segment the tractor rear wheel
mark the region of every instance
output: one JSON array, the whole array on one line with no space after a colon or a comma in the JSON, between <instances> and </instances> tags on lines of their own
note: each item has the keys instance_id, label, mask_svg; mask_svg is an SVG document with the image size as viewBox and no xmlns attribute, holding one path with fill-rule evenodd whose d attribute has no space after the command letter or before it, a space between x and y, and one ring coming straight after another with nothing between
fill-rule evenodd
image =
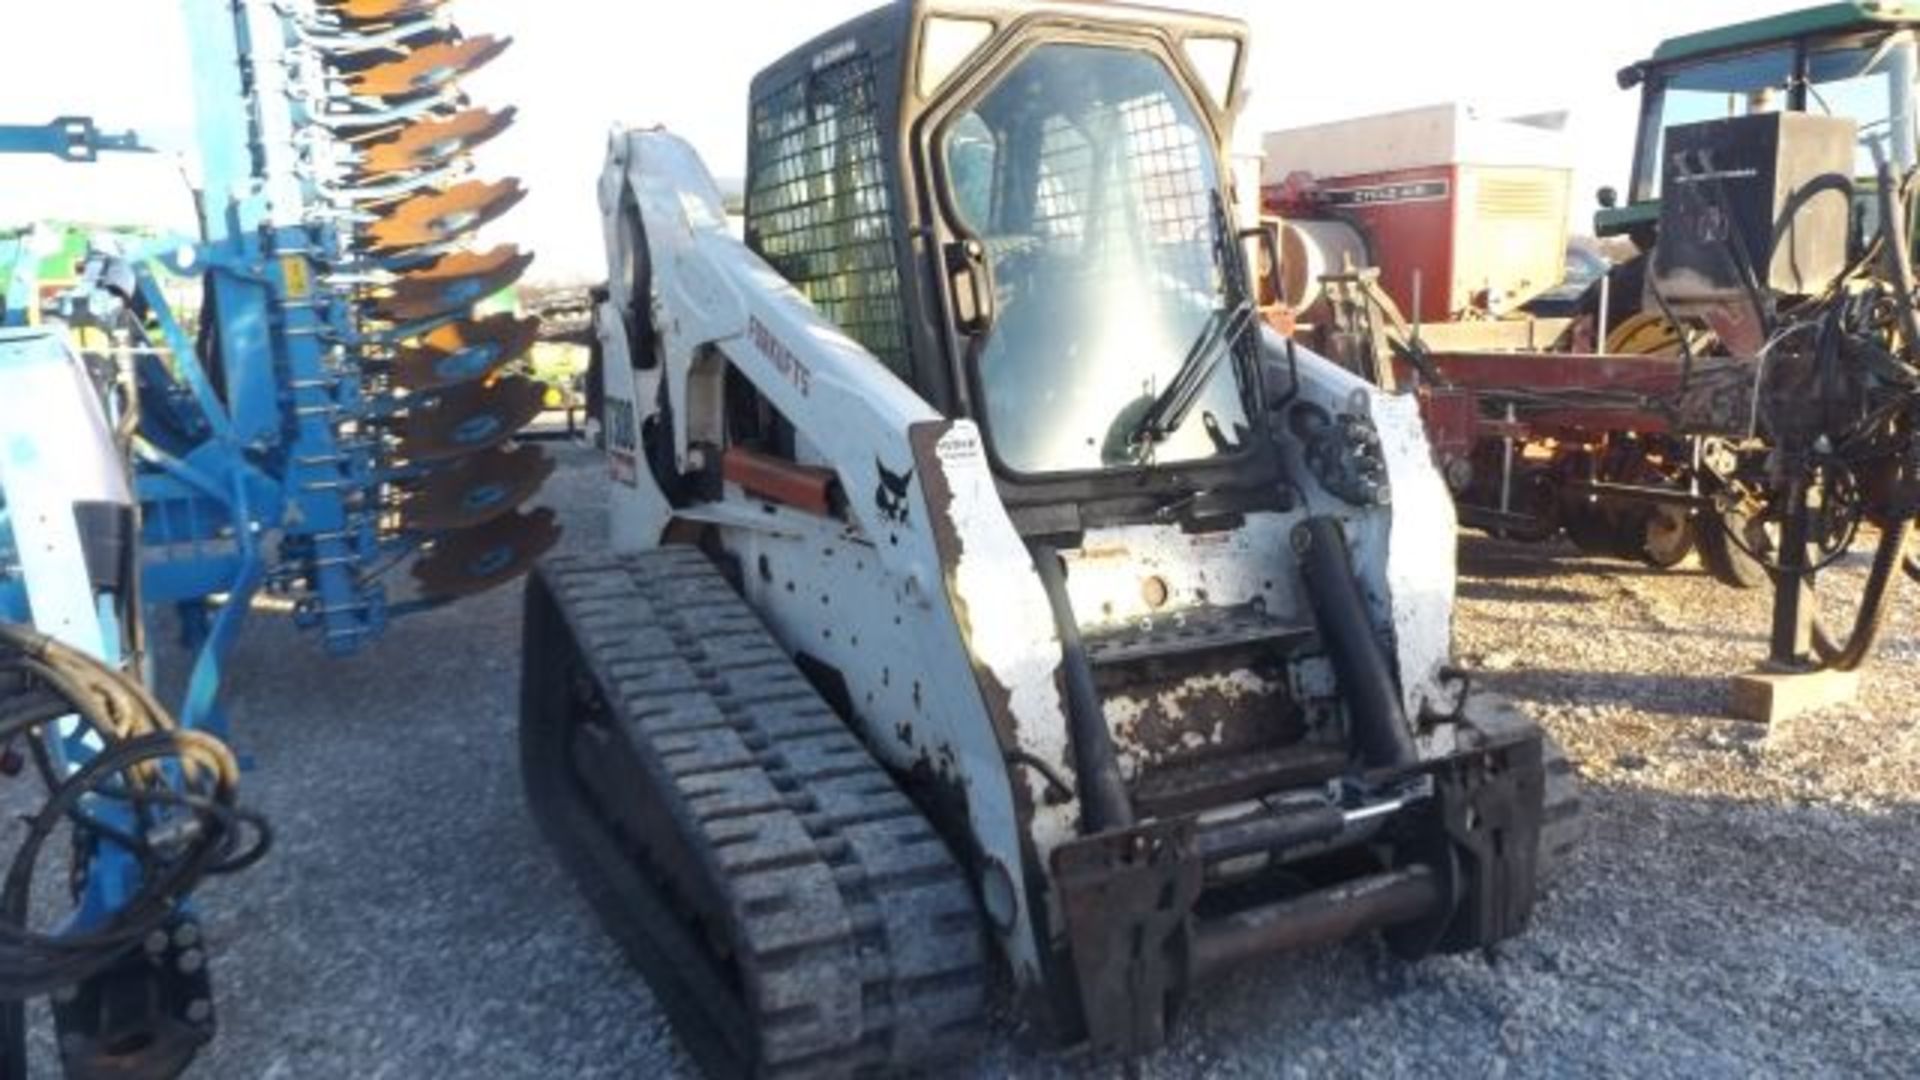
<instances>
[{"instance_id":1,"label":"tractor rear wheel","mask_svg":"<svg viewBox=\"0 0 1920 1080\"><path fill-rule=\"evenodd\" d=\"M1639 554L1644 563L1659 569L1672 569L1680 564L1695 551L1697 544L1695 520L1687 511L1673 506L1661 505L1653 508L1644 521Z\"/></svg>"},{"instance_id":2,"label":"tractor rear wheel","mask_svg":"<svg viewBox=\"0 0 1920 1080\"><path fill-rule=\"evenodd\" d=\"M1764 522L1743 509L1736 507L1722 512L1707 511L1698 519L1697 548L1703 565L1713 578L1734 588L1753 589L1766 587L1772 579L1763 558L1772 556L1773 542Z\"/></svg>"}]
</instances>

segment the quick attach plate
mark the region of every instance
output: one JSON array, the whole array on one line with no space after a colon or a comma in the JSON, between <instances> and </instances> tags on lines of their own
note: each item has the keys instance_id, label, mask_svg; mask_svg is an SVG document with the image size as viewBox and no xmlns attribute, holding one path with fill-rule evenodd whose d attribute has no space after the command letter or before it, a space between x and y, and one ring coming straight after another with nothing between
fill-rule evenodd
<instances>
[{"instance_id":1,"label":"quick attach plate","mask_svg":"<svg viewBox=\"0 0 1920 1080\"><path fill-rule=\"evenodd\" d=\"M1158 821L1065 843L1051 853L1053 876L1062 900L1089 1042L1095 1051L1131 1057L1159 1047L1165 1040L1168 1020L1184 987L1185 957L1190 911L1202 889L1202 867L1191 817Z\"/></svg>"},{"instance_id":2,"label":"quick attach plate","mask_svg":"<svg viewBox=\"0 0 1920 1080\"><path fill-rule=\"evenodd\" d=\"M1537 866L1545 791L1542 737L1535 731L1491 740L1485 746L1421 764L1417 770L1433 777L1433 797L1438 813L1417 818L1420 833L1397 846L1400 863L1419 862L1450 872L1453 904L1443 905L1436 917L1388 930L1388 941L1402 957L1417 958L1435 951L1457 952L1490 946L1520 933L1528 923L1537 893Z\"/></svg>"}]
</instances>

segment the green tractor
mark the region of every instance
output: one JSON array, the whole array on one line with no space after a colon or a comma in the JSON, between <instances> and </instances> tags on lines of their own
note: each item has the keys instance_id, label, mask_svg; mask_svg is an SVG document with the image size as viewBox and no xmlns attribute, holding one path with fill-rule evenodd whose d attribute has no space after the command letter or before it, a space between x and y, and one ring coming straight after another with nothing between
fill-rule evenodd
<instances>
[{"instance_id":1,"label":"green tractor","mask_svg":"<svg viewBox=\"0 0 1920 1080\"><path fill-rule=\"evenodd\" d=\"M1674 356L1765 355L1765 334L1738 335L1660 289L1660 245L1677 254L1683 238L1662 236L1662 222L1697 219L1673 206L1665 188L1690 151L1675 144L1719 122L1715 149L1721 163L1686 179L1717 190L1747 182L1753 164L1783 185L1795 170L1791 157L1820 140L1806 134L1829 117L1852 121L1851 211L1828 204L1834 245L1844 241L1856 280L1885 275L1881 260L1866 258L1881 234L1880 154L1896 179L1909 176L1920 162L1920 106L1915 99L1920 76L1920 3L1897 0L1847 0L1675 37L1618 74L1622 89L1640 88L1642 105L1631 176L1624 194L1610 187L1600 191L1595 234L1630 239L1638 254L1614 268L1585 298L1587 340L1606 353ZM1666 532L1673 555L1692 549L1713 576L1736 587L1755 588L1769 584L1781 526L1763 480L1768 444L1755 440L1705 439L1675 441L1646 437L1609 441L1631 451L1638 471L1604 478L1689 490L1712 498L1714 508L1658 508L1648 535ZM1771 221L1772 251L1765 251L1768 223L1762 223L1731 308L1762 311L1748 326L1775 325L1822 290L1781 281L1769 263L1789 258L1780 223ZM1715 221L1719 207L1710 207L1704 222ZM1585 534L1568 526L1577 543Z\"/></svg>"},{"instance_id":2,"label":"green tractor","mask_svg":"<svg viewBox=\"0 0 1920 1080\"><path fill-rule=\"evenodd\" d=\"M0 225L0 321L17 311L20 323L36 324L43 309L55 296L77 283L91 244L111 240L132 249L151 242L157 237L153 230L134 226L109 226L67 222L40 222L16 225Z\"/></svg>"},{"instance_id":3,"label":"green tractor","mask_svg":"<svg viewBox=\"0 0 1920 1080\"><path fill-rule=\"evenodd\" d=\"M1619 72L1621 89L1641 88L1642 104L1631 178L1623 206L1615 188L1602 188L1594 232L1601 237L1627 236L1644 252L1653 248L1661 215L1665 133L1674 127L1737 116L1782 111L1852 117L1862 139L1854 170L1869 198L1876 169L1866 141L1882 136L1895 171L1901 174L1917 165L1915 84L1920 72L1915 32L1920 26L1920 4L1901 0L1849 0L1675 37L1661 44L1651 57ZM1640 290L1615 290L1615 303L1637 311Z\"/></svg>"}]
</instances>

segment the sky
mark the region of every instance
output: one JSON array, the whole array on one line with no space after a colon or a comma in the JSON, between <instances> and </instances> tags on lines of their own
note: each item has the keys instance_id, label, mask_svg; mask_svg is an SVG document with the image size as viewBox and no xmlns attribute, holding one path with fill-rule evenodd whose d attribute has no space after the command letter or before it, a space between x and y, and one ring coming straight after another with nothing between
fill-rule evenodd
<instances>
[{"instance_id":1,"label":"sky","mask_svg":"<svg viewBox=\"0 0 1920 1080\"><path fill-rule=\"evenodd\" d=\"M480 152L482 174L520 176L533 194L488 234L538 251L535 278L568 280L605 276L594 187L613 126L661 123L692 141L717 176L744 172L747 85L756 71L802 41L876 5L871 0L458 0L452 6L467 34L509 34L515 46L466 84L478 102L519 107L517 127ZM1625 185L1638 95L1616 88L1616 70L1647 55L1663 37L1800 6L1775 0L1619 0L1605 6L1567 0L1376 0L1355 4L1233 0L1161 0L1162 4L1233 14L1252 24L1251 100L1241 125L1240 144L1257 149L1260 131L1455 100L1498 116L1569 110L1576 155L1576 223L1586 217L1599 184ZM40 123L59 115L92 115L106 128L140 130L159 146L192 153L192 79L186 57L183 0L2 0L9 42L70 42L60 47L9 50L0 123ZM192 220L177 156L121 158L84 166L0 156L0 224L55 216L189 227Z\"/></svg>"}]
</instances>

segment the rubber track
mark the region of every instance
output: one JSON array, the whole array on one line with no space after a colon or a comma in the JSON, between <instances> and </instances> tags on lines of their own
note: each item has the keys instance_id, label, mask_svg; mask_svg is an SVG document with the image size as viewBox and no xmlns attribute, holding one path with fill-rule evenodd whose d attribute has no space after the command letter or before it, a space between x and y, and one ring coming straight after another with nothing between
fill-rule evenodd
<instances>
[{"instance_id":1,"label":"rubber track","mask_svg":"<svg viewBox=\"0 0 1920 1080\"><path fill-rule=\"evenodd\" d=\"M1542 763L1545 776L1539 850L1536 865L1537 878L1543 887L1552 885L1585 837L1587 826L1577 770L1555 737L1543 731Z\"/></svg>"},{"instance_id":2,"label":"rubber track","mask_svg":"<svg viewBox=\"0 0 1920 1080\"><path fill-rule=\"evenodd\" d=\"M1577 769L1555 736L1525 716L1512 702L1492 694L1478 694L1468 722L1485 736L1498 737L1522 730L1537 731L1542 740L1543 800L1538 851L1536 858L1536 878L1541 888L1550 888L1584 838L1588 827Z\"/></svg>"},{"instance_id":3,"label":"rubber track","mask_svg":"<svg viewBox=\"0 0 1920 1080\"><path fill-rule=\"evenodd\" d=\"M635 555L550 559L540 571L580 651L649 777L666 777L665 802L725 905L733 952L759 1044L756 1076L823 1078L895 1073L961 1057L975 1049L984 1027L987 974L980 923L967 879L929 823L799 672L755 614L698 550L671 548ZM739 1018L714 1018L722 1028Z\"/></svg>"}]
</instances>

